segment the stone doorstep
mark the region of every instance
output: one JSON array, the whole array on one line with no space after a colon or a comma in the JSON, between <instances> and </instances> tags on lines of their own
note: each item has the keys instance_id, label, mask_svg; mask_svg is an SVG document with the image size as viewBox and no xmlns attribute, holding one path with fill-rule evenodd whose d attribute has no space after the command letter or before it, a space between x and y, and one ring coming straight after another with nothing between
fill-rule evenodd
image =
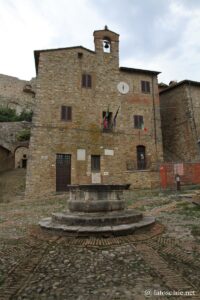
<instances>
[{"instance_id":1,"label":"stone doorstep","mask_svg":"<svg viewBox=\"0 0 200 300\"><path fill-rule=\"evenodd\" d=\"M103 233L101 234L108 233L123 233L121 234L128 232L133 231L140 228L148 226L154 223L155 223L155 218L150 216L145 216L142 220L136 223L129 224L125 224L113 226L69 226L61 224L56 224L52 223L52 219L50 218L46 218L40 221L39 224L42 228L47 229L51 229L57 231L65 232L65 233L69 232L69 233L73 232L77 234L86 233Z\"/></svg>"},{"instance_id":2,"label":"stone doorstep","mask_svg":"<svg viewBox=\"0 0 200 300\"><path fill-rule=\"evenodd\" d=\"M179 193L178 198L182 199L183 198L189 198L190 199L194 197L196 195L193 193L189 194L180 194Z\"/></svg>"}]
</instances>

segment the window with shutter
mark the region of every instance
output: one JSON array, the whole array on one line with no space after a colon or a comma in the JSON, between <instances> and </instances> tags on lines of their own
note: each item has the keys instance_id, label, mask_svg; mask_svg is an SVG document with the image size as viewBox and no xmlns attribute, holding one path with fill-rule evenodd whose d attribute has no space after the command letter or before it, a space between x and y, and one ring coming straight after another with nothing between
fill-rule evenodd
<instances>
[{"instance_id":1,"label":"window with shutter","mask_svg":"<svg viewBox=\"0 0 200 300\"><path fill-rule=\"evenodd\" d=\"M83 74L82 77L82 87L87 88L91 88L92 86L92 76L89 74Z\"/></svg>"},{"instance_id":2,"label":"window with shutter","mask_svg":"<svg viewBox=\"0 0 200 300\"><path fill-rule=\"evenodd\" d=\"M72 107L70 106L61 106L61 120L66 121L72 121Z\"/></svg>"},{"instance_id":3,"label":"window with shutter","mask_svg":"<svg viewBox=\"0 0 200 300\"><path fill-rule=\"evenodd\" d=\"M150 93L150 82L148 81L141 81L141 91L144 93Z\"/></svg>"}]
</instances>

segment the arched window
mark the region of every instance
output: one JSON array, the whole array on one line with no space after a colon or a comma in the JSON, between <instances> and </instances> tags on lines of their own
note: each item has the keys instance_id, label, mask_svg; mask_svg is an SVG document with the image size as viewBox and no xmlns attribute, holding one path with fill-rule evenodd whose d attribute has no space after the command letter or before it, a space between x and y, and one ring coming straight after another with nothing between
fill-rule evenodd
<instances>
[{"instance_id":1,"label":"arched window","mask_svg":"<svg viewBox=\"0 0 200 300\"><path fill-rule=\"evenodd\" d=\"M137 168L138 170L142 170L146 169L146 153L145 153L146 151L145 146L141 145L138 145L137 148Z\"/></svg>"},{"instance_id":2,"label":"arched window","mask_svg":"<svg viewBox=\"0 0 200 300\"><path fill-rule=\"evenodd\" d=\"M103 51L106 53L110 53L111 51L111 42L109 38L108 37L104 37L103 42Z\"/></svg>"}]
</instances>

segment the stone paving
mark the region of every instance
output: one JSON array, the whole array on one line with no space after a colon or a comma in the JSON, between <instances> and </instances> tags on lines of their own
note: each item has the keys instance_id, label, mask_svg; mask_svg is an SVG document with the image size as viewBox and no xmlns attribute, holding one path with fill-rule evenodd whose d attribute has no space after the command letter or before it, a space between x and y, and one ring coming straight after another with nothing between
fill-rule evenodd
<instances>
[{"instance_id":1,"label":"stone paving","mask_svg":"<svg viewBox=\"0 0 200 300\"><path fill-rule=\"evenodd\" d=\"M199 236L191 233L198 224L199 211L188 204L187 200L160 196L150 199L138 199L132 206L156 216L159 222L148 230L144 229L129 236L108 238L82 238L58 236L45 232L38 228L37 223L41 217L46 217L51 211L59 211L63 206L64 200L60 199L56 204L53 199L48 202L40 201L33 203L28 203L23 200L2 205L0 228L0 299L45 299L49 300L54 299L80 300L129 299L133 300L152 299L199 299L200 273L200 262L199 258L200 248Z\"/></svg>"}]
</instances>

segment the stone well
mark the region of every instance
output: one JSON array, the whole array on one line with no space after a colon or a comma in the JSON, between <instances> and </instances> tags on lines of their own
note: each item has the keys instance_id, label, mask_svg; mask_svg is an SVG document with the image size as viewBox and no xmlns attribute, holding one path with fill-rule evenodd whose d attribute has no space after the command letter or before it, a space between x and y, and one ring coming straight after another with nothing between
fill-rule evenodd
<instances>
[{"instance_id":1,"label":"stone well","mask_svg":"<svg viewBox=\"0 0 200 300\"><path fill-rule=\"evenodd\" d=\"M153 224L155 221L155 217L143 216L143 214L132 209L126 209L125 205L124 190L128 189L130 185L116 185L94 184L89 185L69 185L70 197L68 204L68 210L61 213L53 213L51 218L47 218L40 221L39 223L42 228L54 230L68 234L72 233L78 235L99 235L103 236L108 235L123 235L131 233L139 228Z\"/></svg>"}]
</instances>

